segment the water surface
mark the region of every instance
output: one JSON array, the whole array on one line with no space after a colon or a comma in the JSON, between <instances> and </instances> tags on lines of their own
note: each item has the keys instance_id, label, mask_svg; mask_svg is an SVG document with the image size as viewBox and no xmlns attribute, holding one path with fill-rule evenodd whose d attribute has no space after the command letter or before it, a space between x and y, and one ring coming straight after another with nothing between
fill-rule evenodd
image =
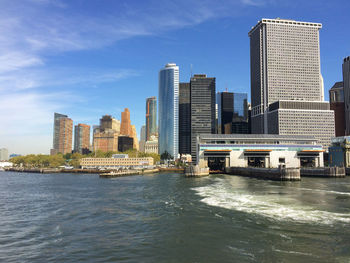
<instances>
[{"instance_id":1,"label":"water surface","mask_svg":"<svg viewBox=\"0 0 350 263\"><path fill-rule=\"evenodd\" d=\"M266 181L235 176L219 175L196 179L185 178L176 174L159 174L147 176L135 176L112 179L101 179L96 175L56 174L35 174L0 172L0 262L217 262L350 262L350 178L334 179L321 179L303 178L301 182L282 182Z\"/></svg>"}]
</instances>

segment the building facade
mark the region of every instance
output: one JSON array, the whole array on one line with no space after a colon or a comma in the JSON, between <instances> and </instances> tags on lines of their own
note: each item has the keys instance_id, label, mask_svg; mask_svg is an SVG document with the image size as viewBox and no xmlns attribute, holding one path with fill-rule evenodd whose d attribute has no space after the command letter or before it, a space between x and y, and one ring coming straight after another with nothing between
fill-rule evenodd
<instances>
[{"instance_id":1,"label":"building facade","mask_svg":"<svg viewBox=\"0 0 350 263\"><path fill-rule=\"evenodd\" d=\"M156 97L151 97L146 99L146 141L149 140L152 135L156 135L157 133L157 102Z\"/></svg>"},{"instance_id":2,"label":"building facade","mask_svg":"<svg viewBox=\"0 0 350 263\"><path fill-rule=\"evenodd\" d=\"M329 146L329 166L332 167L336 167L334 166L341 167L350 167L350 136L340 136L342 137L338 137L332 138L332 144L330 148Z\"/></svg>"},{"instance_id":3,"label":"building facade","mask_svg":"<svg viewBox=\"0 0 350 263\"><path fill-rule=\"evenodd\" d=\"M205 74L195 74L191 79L190 83L191 109L191 149L192 161L196 163L197 141L197 135L205 133L215 133L216 129L216 109L215 105L216 83L216 79L207 77Z\"/></svg>"},{"instance_id":4,"label":"building facade","mask_svg":"<svg viewBox=\"0 0 350 263\"><path fill-rule=\"evenodd\" d=\"M220 92L217 93L217 94L216 101L218 109L217 126L217 133L220 134L234 134L232 133L245 134L250 133L248 125L248 110L247 93Z\"/></svg>"},{"instance_id":5,"label":"building facade","mask_svg":"<svg viewBox=\"0 0 350 263\"><path fill-rule=\"evenodd\" d=\"M79 125L75 125L74 134L74 151L82 154L86 154L89 153L90 149L90 126L85 124L77 124Z\"/></svg>"},{"instance_id":6,"label":"building facade","mask_svg":"<svg viewBox=\"0 0 350 263\"><path fill-rule=\"evenodd\" d=\"M345 125L346 129L345 131L345 135L350 135L350 56L349 56L345 58L344 58L342 67L343 75L343 84L344 94L345 112Z\"/></svg>"},{"instance_id":7,"label":"building facade","mask_svg":"<svg viewBox=\"0 0 350 263\"><path fill-rule=\"evenodd\" d=\"M178 118L179 110L178 111L179 103L179 68L176 64L172 63L168 63L164 68L160 70L159 75L159 80L158 113L159 153L162 154L166 152L169 153L175 160L178 156L179 137L178 139L179 131L178 127L179 125L179 116Z\"/></svg>"},{"instance_id":8,"label":"building facade","mask_svg":"<svg viewBox=\"0 0 350 263\"><path fill-rule=\"evenodd\" d=\"M57 113L54 113L54 124L53 145L53 149L51 150L51 154L55 154L60 153L64 154L73 152L72 151L72 143L73 125L73 121L66 115L61 114Z\"/></svg>"},{"instance_id":9,"label":"building facade","mask_svg":"<svg viewBox=\"0 0 350 263\"><path fill-rule=\"evenodd\" d=\"M80 162L81 167L84 169L104 168L107 169L116 169L126 167L137 167L150 166L154 165L154 162L152 157L146 157L142 158L82 158Z\"/></svg>"},{"instance_id":10,"label":"building facade","mask_svg":"<svg viewBox=\"0 0 350 263\"><path fill-rule=\"evenodd\" d=\"M221 170L226 167L251 167L274 168L281 166L288 168L311 167L323 167L323 148L313 136L300 136L261 134L235 134L227 135L201 134L198 138L198 164L209 167L214 170Z\"/></svg>"},{"instance_id":11,"label":"building facade","mask_svg":"<svg viewBox=\"0 0 350 263\"><path fill-rule=\"evenodd\" d=\"M155 135L151 136L150 140L146 141L145 146L145 153L154 153L158 154L158 139Z\"/></svg>"},{"instance_id":12,"label":"building facade","mask_svg":"<svg viewBox=\"0 0 350 263\"><path fill-rule=\"evenodd\" d=\"M118 151L118 137L120 134L120 121L114 118L110 115L104 115L100 120L100 125L98 126L94 126L93 131L93 151L97 151L99 150L104 152L113 151Z\"/></svg>"},{"instance_id":13,"label":"building facade","mask_svg":"<svg viewBox=\"0 0 350 263\"><path fill-rule=\"evenodd\" d=\"M118 136L118 151L121 152L125 152L125 151L133 149L134 142L132 137L122 135L124 136Z\"/></svg>"},{"instance_id":14,"label":"building facade","mask_svg":"<svg viewBox=\"0 0 350 263\"><path fill-rule=\"evenodd\" d=\"M130 117L130 112L128 108L125 108L123 112L121 114L121 120L120 133L121 135L130 136L132 135L132 129Z\"/></svg>"},{"instance_id":15,"label":"building facade","mask_svg":"<svg viewBox=\"0 0 350 263\"><path fill-rule=\"evenodd\" d=\"M345 108L344 97L343 82L336 82L333 86L329 91L330 109L334 111L335 125L335 136L337 137L346 135L345 134Z\"/></svg>"},{"instance_id":16,"label":"building facade","mask_svg":"<svg viewBox=\"0 0 350 263\"><path fill-rule=\"evenodd\" d=\"M140 151L143 152L145 151L145 148L144 148L146 140L146 127L144 124L141 128L140 132L140 136L139 147Z\"/></svg>"},{"instance_id":17,"label":"building facade","mask_svg":"<svg viewBox=\"0 0 350 263\"><path fill-rule=\"evenodd\" d=\"M317 134L307 134L312 135L322 142L325 147L330 146L330 138L334 136L334 117L331 110L320 110L308 109L311 102L323 102L324 97L323 84L320 67L319 31L323 25L318 23L300 22L292 20L272 19L262 19L257 25L253 27L249 33L250 41L251 73L251 87L252 109L251 117L252 133L256 134L263 133L274 133L284 135L291 135L289 127L283 127L283 125L289 126L293 124L297 129L302 128L304 131L309 125L308 121L316 117L319 119L313 123L316 125L314 131L323 130L327 139L322 138ZM295 100L300 101L300 109L293 108L289 113L284 109L274 109L273 118L269 112L269 108L270 104L280 101L293 101ZM279 122L269 123L269 119L284 119L284 122ZM277 127L270 127L276 124L281 125Z\"/></svg>"},{"instance_id":18,"label":"building facade","mask_svg":"<svg viewBox=\"0 0 350 263\"><path fill-rule=\"evenodd\" d=\"M179 152L181 155L186 154L190 154L191 152L191 114L190 91L190 83L180 83L179 88Z\"/></svg>"},{"instance_id":19,"label":"building facade","mask_svg":"<svg viewBox=\"0 0 350 263\"><path fill-rule=\"evenodd\" d=\"M1 148L0 151L0 161L5 161L9 160L9 158L8 149L4 148Z\"/></svg>"}]
</instances>

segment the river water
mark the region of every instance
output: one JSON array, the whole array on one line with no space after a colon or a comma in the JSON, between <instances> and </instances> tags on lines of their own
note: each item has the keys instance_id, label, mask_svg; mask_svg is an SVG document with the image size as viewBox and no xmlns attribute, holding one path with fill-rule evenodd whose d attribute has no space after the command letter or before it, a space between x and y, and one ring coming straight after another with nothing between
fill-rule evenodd
<instances>
[{"instance_id":1,"label":"river water","mask_svg":"<svg viewBox=\"0 0 350 263\"><path fill-rule=\"evenodd\" d=\"M196 179L183 177L176 174L158 174L146 176L135 176L112 179L100 179L98 175L72 174L31 174L6 172L0 172L0 262L350 262L350 177L339 179L321 179L303 178L301 182L275 182L235 176L217 175Z\"/></svg>"}]
</instances>

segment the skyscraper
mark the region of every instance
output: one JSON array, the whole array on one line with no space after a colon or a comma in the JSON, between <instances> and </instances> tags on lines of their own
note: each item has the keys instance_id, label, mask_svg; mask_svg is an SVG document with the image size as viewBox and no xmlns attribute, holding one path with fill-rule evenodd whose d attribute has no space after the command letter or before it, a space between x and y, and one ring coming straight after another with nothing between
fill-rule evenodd
<instances>
[{"instance_id":1,"label":"skyscraper","mask_svg":"<svg viewBox=\"0 0 350 263\"><path fill-rule=\"evenodd\" d=\"M160 70L159 75L159 94L158 98L159 102L158 114L159 152L161 154L167 152L174 158L178 158L178 121L179 87L179 68L176 64L172 63L168 63L164 68Z\"/></svg>"},{"instance_id":2,"label":"skyscraper","mask_svg":"<svg viewBox=\"0 0 350 263\"><path fill-rule=\"evenodd\" d=\"M74 151L79 153L84 154L88 153L90 149L90 126L85 124L77 124L79 125L75 125L74 140Z\"/></svg>"},{"instance_id":3,"label":"skyscraper","mask_svg":"<svg viewBox=\"0 0 350 263\"><path fill-rule=\"evenodd\" d=\"M61 114L57 113L54 113L54 122L53 145L53 149L51 150L51 154L52 154L63 153L61 154L71 153L72 149L72 141L73 125L73 121L66 115Z\"/></svg>"},{"instance_id":4,"label":"skyscraper","mask_svg":"<svg viewBox=\"0 0 350 263\"><path fill-rule=\"evenodd\" d=\"M245 93L220 92L219 92L218 91L216 99L218 107L218 133L221 134L243 133L245 134L249 132L248 123L248 111L247 94Z\"/></svg>"},{"instance_id":5,"label":"skyscraper","mask_svg":"<svg viewBox=\"0 0 350 263\"><path fill-rule=\"evenodd\" d=\"M146 127L144 124L141 128L140 132L140 136L139 147L140 151L142 152L146 151L145 150L144 146L145 148L146 136Z\"/></svg>"},{"instance_id":6,"label":"skyscraper","mask_svg":"<svg viewBox=\"0 0 350 263\"><path fill-rule=\"evenodd\" d=\"M252 133L268 133L286 135L313 135L325 146L330 145L330 139L334 134L334 113L329 108L329 103L323 101L323 82L320 70L319 31L323 25L318 23L300 22L291 20L273 19L263 19L249 31L250 43L251 73L252 121Z\"/></svg>"},{"instance_id":7,"label":"skyscraper","mask_svg":"<svg viewBox=\"0 0 350 263\"><path fill-rule=\"evenodd\" d=\"M93 133L93 151L95 151L99 150L104 152L113 151L118 151L118 137L120 134L120 121L115 119L110 115L104 115L100 120L100 124L98 127L94 126Z\"/></svg>"},{"instance_id":8,"label":"skyscraper","mask_svg":"<svg viewBox=\"0 0 350 263\"><path fill-rule=\"evenodd\" d=\"M216 78L209 78L204 74L196 74L191 78L190 85L191 114L191 148L192 162L196 163L197 159L196 157L197 153L197 135L202 134L215 133L216 126L215 101Z\"/></svg>"},{"instance_id":9,"label":"skyscraper","mask_svg":"<svg viewBox=\"0 0 350 263\"><path fill-rule=\"evenodd\" d=\"M335 133L336 137L343 136L345 135L345 114L344 95L343 82L336 82L333 86L329 91L330 107L330 109L334 111L335 121Z\"/></svg>"},{"instance_id":10,"label":"skyscraper","mask_svg":"<svg viewBox=\"0 0 350 263\"><path fill-rule=\"evenodd\" d=\"M121 113L121 121L120 134L122 135L131 136L132 134L132 130L130 116L130 112L128 108L126 108L125 107L124 112Z\"/></svg>"},{"instance_id":11,"label":"skyscraper","mask_svg":"<svg viewBox=\"0 0 350 263\"><path fill-rule=\"evenodd\" d=\"M179 86L179 153L182 154L190 154L191 152L191 115L190 92L190 83L180 83Z\"/></svg>"},{"instance_id":12,"label":"skyscraper","mask_svg":"<svg viewBox=\"0 0 350 263\"><path fill-rule=\"evenodd\" d=\"M146 99L146 141L150 140L150 136L152 135L156 135L157 133L157 122L156 124L157 118L157 102L156 97L151 97Z\"/></svg>"},{"instance_id":13,"label":"skyscraper","mask_svg":"<svg viewBox=\"0 0 350 263\"><path fill-rule=\"evenodd\" d=\"M342 70L343 68L343 83L344 93L345 113L345 127L346 125L345 135L350 135L350 56L347 56L349 57L344 58L343 63Z\"/></svg>"}]
</instances>

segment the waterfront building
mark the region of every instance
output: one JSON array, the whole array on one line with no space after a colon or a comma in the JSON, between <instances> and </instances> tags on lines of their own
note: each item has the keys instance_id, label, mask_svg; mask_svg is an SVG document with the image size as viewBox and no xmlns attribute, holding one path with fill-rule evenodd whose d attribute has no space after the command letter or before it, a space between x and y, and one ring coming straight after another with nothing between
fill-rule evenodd
<instances>
[{"instance_id":1,"label":"waterfront building","mask_svg":"<svg viewBox=\"0 0 350 263\"><path fill-rule=\"evenodd\" d=\"M146 141L145 146L145 153L154 153L158 154L158 138L154 135L153 134L150 138L150 140Z\"/></svg>"},{"instance_id":2,"label":"waterfront building","mask_svg":"<svg viewBox=\"0 0 350 263\"><path fill-rule=\"evenodd\" d=\"M350 167L350 136L342 136L338 137L332 138L332 143L330 147L328 148L329 150L329 166L333 167L337 166L338 167Z\"/></svg>"},{"instance_id":3,"label":"waterfront building","mask_svg":"<svg viewBox=\"0 0 350 263\"><path fill-rule=\"evenodd\" d=\"M344 58L342 67L343 75L343 84L344 94L345 112L345 125L346 129L345 131L345 135L350 135L350 56L349 56L345 58Z\"/></svg>"},{"instance_id":4,"label":"waterfront building","mask_svg":"<svg viewBox=\"0 0 350 263\"><path fill-rule=\"evenodd\" d=\"M276 168L280 166L288 168L311 167L323 167L323 149L322 145L317 143L317 139L312 136L299 136L267 134L233 134L229 135L213 134L201 134L198 139L197 146L199 150L197 160L197 164L203 167L208 166L214 170L222 170L226 167L253 167Z\"/></svg>"},{"instance_id":5,"label":"waterfront building","mask_svg":"<svg viewBox=\"0 0 350 263\"><path fill-rule=\"evenodd\" d=\"M74 140L74 151L83 154L85 154L89 153L90 149L90 126L85 124L77 124L79 125L75 125Z\"/></svg>"},{"instance_id":6,"label":"waterfront building","mask_svg":"<svg viewBox=\"0 0 350 263\"><path fill-rule=\"evenodd\" d=\"M157 133L157 102L156 97L151 97L146 99L146 141L149 140L152 135L156 135Z\"/></svg>"},{"instance_id":7,"label":"waterfront building","mask_svg":"<svg viewBox=\"0 0 350 263\"><path fill-rule=\"evenodd\" d=\"M124 152L128 150L133 149L134 142L132 137L122 135L118 137L118 151L120 152Z\"/></svg>"},{"instance_id":8,"label":"waterfront building","mask_svg":"<svg viewBox=\"0 0 350 263\"><path fill-rule=\"evenodd\" d=\"M178 112L179 100L179 68L176 64L172 63L168 63L164 68L160 70L159 74L159 78L158 115L158 131L159 135L158 139L159 145L159 153L162 154L166 152L169 153L175 160L178 156L179 137L178 139L179 132L178 128L179 124Z\"/></svg>"},{"instance_id":9,"label":"waterfront building","mask_svg":"<svg viewBox=\"0 0 350 263\"><path fill-rule=\"evenodd\" d=\"M329 91L330 109L334 111L335 125L335 136L337 137L344 136L345 134L345 110L344 97L343 82L336 82L333 86Z\"/></svg>"},{"instance_id":10,"label":"waterfront building","mask_svg":"<svg viewBox=\"0 0 350 263\"><path fill-rule=\"evenodd\" d=\"M150 166L154 165L154 162L152 157L135 158L128 158L122 157L124 158L82 158L80 162L81 167L84 169L94 169L98 168L111 169L116 169L128 167L139 167Z\"/></svg>"},{"instance_id":11,"label":"waterfront building","mask_svg":"<svg viewBox=\"0 0 350 263\"><path fill-rule=\"evenodd\" d=\"M51 154L63 153L61 154L71 153L72 151L72 141L73 125L73 121L66 115L61 114L57 113L54 113L53 143L53 147L50 152L51 152Z\"/></svg>"},{"instance_id":12,"label":"waterfront building","mask_svg":"<svg viewBox=\"0 0 350 263\"><path fill-rule=\"evenodd\" d=\"M0 161L5 161L9 160L9 158L8 149L4 148L1 148L0 151Z\"/></svg>"},{"instance_id":13,"label":"waterfront building","mask_svg":"<svg viewBox=\"0 0 350 263\"><path fill-rule=\"evenodd\" d=\"M191 112L190 89L190 83L180 83L179 88L179 152L181 155L186 154L190 154L191 152Z\"/></svg>"},{"instance_id":14,"label":"waterfront building","mask_svg":"<svg viewBox=\"0 0 350 263\"><path fill-rule=\"evenodd\" d=\"M324 106L320 106L324 101L323 81L320 69L319 32L322 26L318 23L300 22L292 20L274 19L263 19L249 31L250 43L251 81L252 112L251 117L252 133L257 134L262 133L267 134L296 135L314 135L326 148L330 143L330 138L334 136L334 112ZM275 106L287 106L283 108L273 107L274 112L270 112L270 105L279 101Z\"/></svg>"},{"instance_id":15,"label":"waterfront building","mask_svg":"<svg viewBox=\"0 0 350 263\"><path fill-rule=\"evenodd\" d=\"M100 120L100 125L98 126L94 126L93 131L93 151L95 151L99 150L104 152L113 151L118 151L118 137L120 133L120 121L115 119L110 115L104 115Z\"/></svg>"},{"instance_id":16,"label":"waterfront building","mask_svg":"<svg viewBox=\"0 0 350 263\"><path fill-rule=\"evenodd\" d=\"M146 140L146 127L144 124L141 128L140 135L140 139L139 144L140 152L144 152L145 149L144 148Z\"/></svg>"},{"instance_id":17,"label":"waterfront building","mask_svg":"<svg viewBox=\"0 0 350 263\"><path fill-rule=\"evenodd\" d=\"M191 112L191 149L192 161L196 162L197 149L196 145L197 141L197 135L204 133L215 133L216 129L215 102L215 97L216 79L212 77L208 77L204 74L196 74L191 78L190 85L190 90Z\"/></svg>"}]
</instances>

